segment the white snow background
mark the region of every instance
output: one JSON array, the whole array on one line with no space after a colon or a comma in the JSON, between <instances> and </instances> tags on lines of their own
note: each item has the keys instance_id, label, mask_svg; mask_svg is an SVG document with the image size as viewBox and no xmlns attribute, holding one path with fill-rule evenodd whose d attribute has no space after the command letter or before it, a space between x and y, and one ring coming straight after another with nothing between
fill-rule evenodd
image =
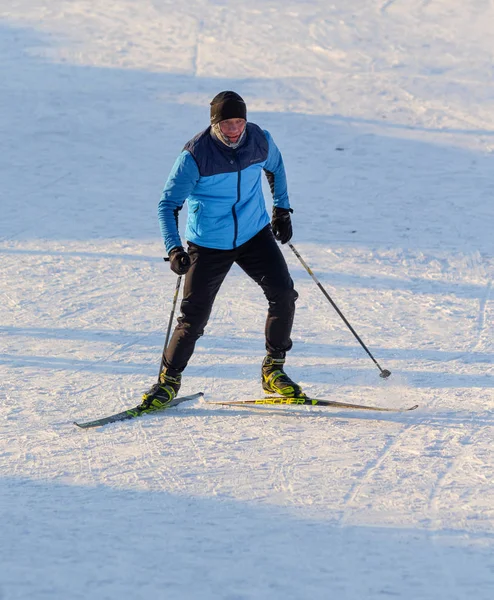
<instances>
[{"instance_id":1,"label":"white snow background","mask_svg":"<svg viewBox=\"0 0 494 600\"><path fill-rule=\"evenodd\" d=\"M494 3L490 0L251 0L247 2L220 0L2 0L0 4L0 258L1 264L0 599L118 599L330 599L491 600L494 596L493 315ZM208 406L205 401L259 397L266 305L260 290L235 267L218 296L207 331L184 375L183 394L204 390L206 398L158 415L87 431L78 430L71 421L92 419L133 406L156 378L176 277L165 264L157 219L157 202L172 163L186 141L208 125L210 99L222 89L234 89L246 98L250 119L270 131L284 154L294 215L293 242L391 378L386 382L288 248L283 249L300 295L287 371L312 395L342 401L396 407L419 403L417 412L396 415L302 408L265 411Z\"/></svg>"}]
</instances>

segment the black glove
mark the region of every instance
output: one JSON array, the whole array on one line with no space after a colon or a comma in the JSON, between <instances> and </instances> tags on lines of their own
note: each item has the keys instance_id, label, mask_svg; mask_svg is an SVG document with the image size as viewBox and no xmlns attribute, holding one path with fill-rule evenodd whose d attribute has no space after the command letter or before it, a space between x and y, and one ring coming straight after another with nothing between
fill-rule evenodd
<instances>
[{"instance_id":1,"label":"black glove","mask_svg":"<svg viewBox=\"0 0 494 600\"><path fill-rule=\"evenodd\" d=\"M172 271L179 275L185 275L188 271L191 265L190 257L181 245L172 249L169 253L170 267Z\"/></svg>"},{"instance_id":2,"label":"black glove","mask_svg":"<svg viewBox=\"0 0 494 600\"><path fill-rule=\"evenodd\" d=\"M292 237L293 233L290 214L294 210L276 207L275 207L273 209L271 225L274 237L283 244L289 242Z\"/></svg>"}]
</instances>

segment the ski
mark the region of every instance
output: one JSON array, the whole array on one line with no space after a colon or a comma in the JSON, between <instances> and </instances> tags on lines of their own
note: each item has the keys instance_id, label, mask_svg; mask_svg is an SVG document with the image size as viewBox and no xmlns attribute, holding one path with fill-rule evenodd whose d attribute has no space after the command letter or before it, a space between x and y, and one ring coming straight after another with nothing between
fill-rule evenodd
<instances>
[{"instance_id":1,"label":"ski","mask_svg":"<svg viewBox=\"0 0 494 600\"><path fill-rule=\"evenodd\" d=\"M411 411L417 409L419 405L414 405L409 407L399 408L390 408L349 403L329 400L304 397L270 397L246 400L230 401L206 402L210 404L228 406L248 407L254 405L295 405L318 406L330 407L348 409L398 413Z\"/></svg>"},{"instance_id":2,"label":"ski","mask_svg":"<svg viewBox=\"0 0 494 600\"><path fill-rule=\"evenodd\" d=\"M194 400L203 397L203 392L199 392L191 395L183 396L174 398L166 407L159 409L155 409L155 408L142 410L137 406L119 413L91 421L80 423L74 421L74 424L79 427L85 429L102 426L111 423L132 419L147 414L160 413L184 402Z\"/></svg>"}]
</instances>

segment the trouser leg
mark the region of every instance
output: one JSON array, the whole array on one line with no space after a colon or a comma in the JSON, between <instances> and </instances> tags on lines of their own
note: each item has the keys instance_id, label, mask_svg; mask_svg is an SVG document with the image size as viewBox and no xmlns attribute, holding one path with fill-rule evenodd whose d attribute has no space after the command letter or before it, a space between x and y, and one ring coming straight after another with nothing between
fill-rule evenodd
<instances>
[{"instance_id":1,"label":"trouser leg","mask_svg":"<svg viewBox=\"0 0 494 600\"><path fill-rule=\"evenodd\" d=\"M181 373L185 368L194 351L197 339L202 336L210 315L216 295L226 275L234 262L235 255L233 251L214 250L190 244L188 251L191 258L191 267L185 277L185 281L183 299L181 303L181 314L168 346L164 352L163 363L169 373Z\"/></svg>"},{"instance_id":2,"label":"trouser leg","mask_svg":"<svg viewBox=\"0 0 494 600\"><path fill-rule=\"evenodd\" d=\"M268 226L239 248L236 262L250 277L260 285L268 301L268 313L265 326L266 347L267 353L276 358L284 358L285 353L292 348L291 333L295 311L295 302L298 296L289 273L285 259L272 233L270 226Z\"/></svg>"}]
</instances>

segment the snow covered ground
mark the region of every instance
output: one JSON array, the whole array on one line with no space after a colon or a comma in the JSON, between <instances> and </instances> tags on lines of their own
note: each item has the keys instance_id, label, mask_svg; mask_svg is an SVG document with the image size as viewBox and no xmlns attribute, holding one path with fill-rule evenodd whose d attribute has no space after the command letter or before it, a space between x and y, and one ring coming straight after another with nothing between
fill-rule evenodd
<instances>
[{"instance_id":1,"label":"snow covered ground","mask_svg":"<svg viewBox=\"0 0 494 600\"><path fill-rule=\"evenodd\" d=\"M489 600L494 597L494 374L493 369L494 161L494 2L487 0L305 0L191 0L185 1L3 0L0 4L0 129L1 133L0 304L2 418L0 422L0 599L36 599L331 599ZM387 415L318 409L242 410L193 402L165 414L85 432L72 426L73 419L91 419L132 406L156 377L176 278L164 263L156 213L160 191L176 155L191 136L208 125L208 101L222 89L235 89L248 101L249 118L271 131L285 158L294 213L294 243L381 364L394 373L386 382L289 250L284 250L300 295L288 368L308 393L337 400L387 406L421 405L413 414ZM184 377L183 393L205 390L207 401L259 396L265 306L257 287L235 268L221 290L209 326Z\"/></svg>"}]
</instances>

